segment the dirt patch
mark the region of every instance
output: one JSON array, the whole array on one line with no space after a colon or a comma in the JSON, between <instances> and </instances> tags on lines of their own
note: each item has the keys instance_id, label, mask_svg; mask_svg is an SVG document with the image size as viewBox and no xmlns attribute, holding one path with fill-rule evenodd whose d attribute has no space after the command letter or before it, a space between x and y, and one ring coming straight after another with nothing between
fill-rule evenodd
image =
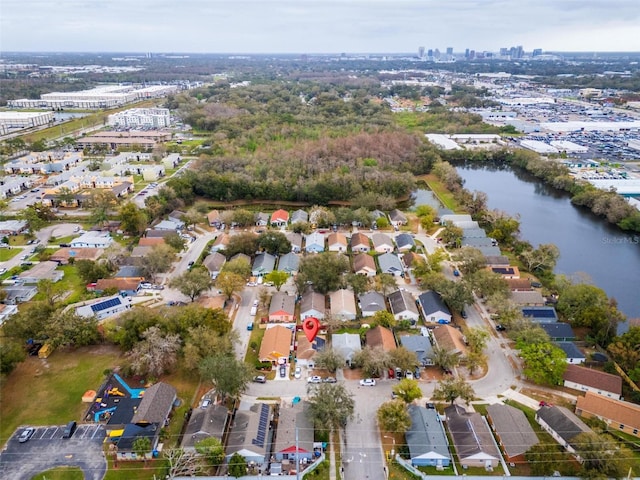
<instances>
[{"instance_id":1,"label":"dirt patch","mask_svg":"<svg viewBox=\"0 0 640 480\"><path fill-rule=\"evenodd\" d=\"M356 369L345 368L343 371L344 378L347 380L358 380L364 378L363 376L362 369Z\"/></svg>"}]
</instances>

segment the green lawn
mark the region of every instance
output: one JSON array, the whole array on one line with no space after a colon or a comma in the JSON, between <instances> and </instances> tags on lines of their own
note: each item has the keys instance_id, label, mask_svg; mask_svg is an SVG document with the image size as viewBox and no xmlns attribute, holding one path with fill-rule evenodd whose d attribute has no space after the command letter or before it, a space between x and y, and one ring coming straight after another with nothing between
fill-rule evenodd
<instances>
[{"instance_id":1,"label":"green lawn","mask_svg":"<svg viewBox=\"0 0 640 480\"><path fill-rule=\"evenodd\" d=\"M17 255L22 252L22 249L14 248L0 248L0 262L3 262L9 260Z\"/></svg>"},{"instance_id":2,"label":"green lawn","mask_svg":"<svg viewBox=\"0 0 640 480\"><path fill-rule=\"evenodd\" d=\"M61 291L70 292L62 301L65 305L68 305L83 300L93 298L96 294L86 291L86 285L79 276L76 268L72 265L66 265L58 268L64 272L64 277L59 281Z\"/></svg>"},{"instance_id":3,"label":"green lawn","mask_svg":"<svg viewBox=\"0 0 640 480\"><path fill-rule=\"evenodd\" d=\"M428 186L433 192L440 200L446 208L448 208L455 212L467 213L459 207L452 193L448 191L448 190L436 176L432 174L422 176L421 178L426 182Z\"/></svg>"},{"instance_id":4,"label":"green lawn","mask_svg":"<svg viewBox=\"0 0 640 480\"><path fill-rule=\"evenodd\" d=\"M11 235L13 236L8 236L9 242L8 242L10 246L22 246L26 245L28 240L30 240L24 235Z\"/></svg>"},{"instance_id":5,"label":"green lawn","mask_svg":"<svg viewBox=\"0 0 640 480\"><path fill-rule=\"evenodd\" d=\"M87 404L83 404L81 400L83 394L90 389L97 389L104 380L104 371L122 364L123 358L117 347L84 347L73 351L63 350L54 351L44 364L39 358L29 357L1 382L2 402L0 402L0 444L3 445L19 425L60 425L72 420L81 420L87 408Z\"/></svg>"},{"instance_id":6,"label":"green lawn","mask_svg":"<svg viewBox=\"0 0 640 480\"><path fill-rule=\"evenodd\" d=\"M62 237L51 237L48 243L66 244L70 243L73 239L77 238L81 235L77 234L73 234L68 236Z\"/></svg>"},{"instance_id":7,"label":"green lawn","mask_svg":"<svg viewBox=\"0 0 640 480\"><path fill-rule=\"evenodd\" d=\"M166 470L164 460L149 460L145 465L143 462L127 461L126 462L120 461L115 466L112 459L108 457L108 470L103 480L128 480L132 479L139 480L153 480L163 478Z\"/></svg>"},{"instance_id":8,"label":"green lawn","mask_svg":"<svg viewBox=\"0 0 640 480\"><path fill-rule=\"evenodd\" d=\"M32 476L32 480L84 480L84 475L81 469L77 467L58 467L41 473L33 477Z\"/></svg>"}]
</instances>

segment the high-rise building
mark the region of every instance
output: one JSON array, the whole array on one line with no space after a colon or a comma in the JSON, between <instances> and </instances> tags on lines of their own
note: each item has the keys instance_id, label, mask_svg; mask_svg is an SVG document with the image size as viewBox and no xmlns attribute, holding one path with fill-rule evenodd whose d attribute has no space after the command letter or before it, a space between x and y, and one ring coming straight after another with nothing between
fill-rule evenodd
<instances>
[{"instance_id":1,"label":"high-rise building","mask_svg":"<svg viewBox=\"0 0 640 480\"><path fill-rule=\"evenodd\" d=\"M424 58L425 48L424 46L420 46L418 50L418 57L419 59L423 59Z\"/></svg>"},{"instance_id":2,"label":"high-rise building","mask_svg":"<svg viewBox=\"0 0 640 480\"><path fill-rule=\"evenodd\" d=\"M470 54L470 52L469 48L466 48L465 51L465 58L468 59Z\"/></svg>"},{"instance_id":3,"label":"high-rise building","mask_svg":"<svg viewBox=\"0 0 640 480\"><path fill-rule=\"evenodd\" d=\"M453 47L448 47L447 46L446 51L447 56L452 56L453 54Z\"/></svg>"},{"instance_id":4,"label":"high-rise building","mask_svg":"<svg viewBox=\"0 0 640 480\"><path fill-rule=\"evenodd\" d=\"M438 48L436 48L433 53L433 55L435 59L439 59L441 54Z\"/></svg>"},{"instance_id":5,"label":"high-rise building","mask_svg":"<svg viewBox=\"0 0 640 480\"><path fill-rule=\"evenodd\" d=\"M433 49L429 49L427 55L429 58L430 59L434 58L433 57Z\"/></svg>"},{"instance_id":6,"label":"high-rise building","mask_svg":"<svg viewBox=\"0 0 640 480\"><path fill-rule=\"evenodd\" d=\"M532 55L534 57L541 55L542 55L542 49L538 48L533 50Z\"/></svg>"}]
</instances>

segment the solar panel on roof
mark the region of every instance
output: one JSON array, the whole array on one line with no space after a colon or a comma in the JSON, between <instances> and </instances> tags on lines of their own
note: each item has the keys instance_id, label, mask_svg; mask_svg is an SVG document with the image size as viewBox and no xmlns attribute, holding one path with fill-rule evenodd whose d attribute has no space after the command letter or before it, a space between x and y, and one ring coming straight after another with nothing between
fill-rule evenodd
<instances>
[{"instance_id":1,"label":"solar panel on roof","mask_svg":"<svg viewBox=\"0 0 640 480\"><path fill-rule=\"evenodd\" d=\"M91 310L94 312L98 312L121 304L120 299L118 298L113 298L102 302L91 305Z\"/></svg>"},{"instance_id":2,"label":"solar panel on roof","mask_svg":"<svg viewBox=\"0 0 640 480\"><path fill-rule=\"evenodd\" d=\"M260 414L258 429L257 433L256 438L252 440L252 444L263 447L266 438L266 434L268 426L268 419L270 410L268 405L262 403Z\"/></svg>"}]
</instances>

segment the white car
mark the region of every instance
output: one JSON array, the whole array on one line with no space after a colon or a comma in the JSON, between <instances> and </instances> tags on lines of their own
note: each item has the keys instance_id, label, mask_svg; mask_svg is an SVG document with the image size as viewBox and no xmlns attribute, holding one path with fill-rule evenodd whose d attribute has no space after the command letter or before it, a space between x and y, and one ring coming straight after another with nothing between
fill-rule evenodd
<instances>
[{"instance_id":1,"label":"white car","mask_svg":"<svg viewBox=\"0 0 640 480\"><path fill-rule=\"evenodd\" d=\"M0 274L3 274L7 272L7 269L5 268L0 268Z\"/></svg>"},{"instance_id":2,"label":"white car","mask_svg":"<svg viewBox=\"0 0 640 480\"><path fill-rule=\"evenodd\" d=\"M153 288L153 284L146 282L140 284L140 288L145 289L151 289Z\"/></svg>"},{"instance_id":3,"label":"white car","mask_svg":"<svg viewBox=\"0 0 640 480\"><path fill-rule=\"evenodd\" d=\"M375 379L369 378L364 379L360 380L360 385L363 386L375 386L376 384L376 383Z\"/></svg>"},{"instance_id":4,"label":"white car","mask_svg":"<svg viewBox=\"0 0 640 480\"><path fill-rule=\"evenodd\" d=\"M319 376L310 376L312 377L308 377L307 382L313 384L318 384L322 382L322 378Z\"/></svg>"},{"instance_id":5,"label":"white car","mask_svg":"<svg viewBox=\"0 0 640 480\"><path fill-rule=\"evenodd\" d=\"M301 367L298 366L295 368L294 377L297 379L301 378Z\"/></svg>"}]
</instances>

